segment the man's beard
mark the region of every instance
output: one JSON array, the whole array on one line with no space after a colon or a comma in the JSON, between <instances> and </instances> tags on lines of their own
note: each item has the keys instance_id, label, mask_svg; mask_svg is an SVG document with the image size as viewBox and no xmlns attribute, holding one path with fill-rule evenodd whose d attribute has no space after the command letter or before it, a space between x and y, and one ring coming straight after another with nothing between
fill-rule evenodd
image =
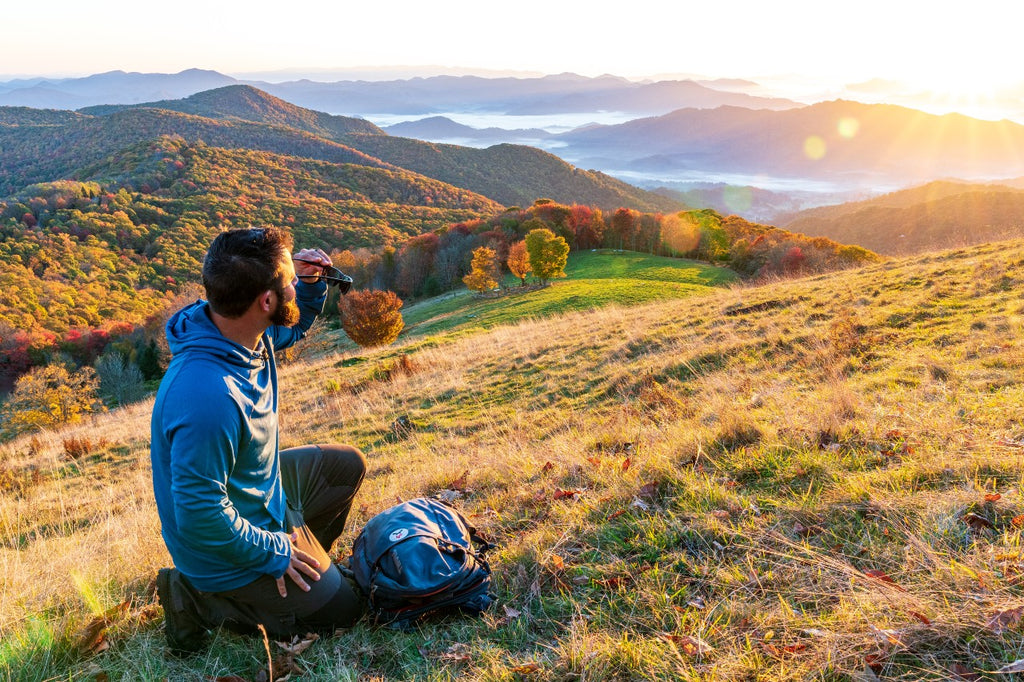
<instances>
[{"instance_id":1,"label":"man's beard","mask_svg":"<svg viewBox=\"0 0 1024 682\"><path fill-rule=\"evenodd\" d=\"M271 315L270 322L274 325L278 326L291 327L298 323L301 315L295 300L285 301L279 293L277 306Z\"/></svg>"}]
</instances>

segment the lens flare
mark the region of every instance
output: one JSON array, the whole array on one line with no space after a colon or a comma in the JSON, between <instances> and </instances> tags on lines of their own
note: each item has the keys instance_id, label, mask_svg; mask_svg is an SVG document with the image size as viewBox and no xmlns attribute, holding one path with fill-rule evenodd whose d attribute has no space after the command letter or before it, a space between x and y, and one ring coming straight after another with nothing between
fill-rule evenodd
<instances>
[{"instance_id":1,"label":"lens flare","mask_svg":"<svg viewBox=\"0 0 1024 682\"><path fill-rule=\"evenodd\" d=\"M811 135L804 141L804 154L810 159L816 161L822 159L826 154L827 148L825 140L819 136L815 135Z\"/></svg>"},{"instance_id":2,"label":"lens flare","mask_svg":"<svg viewBox=\"0 0 1024 682\"><path fill-rule=\"evenodd\" d=\"M854 138L859 130L859 122L856 118L850 117L843 117L838 123L838 132L841 137L848 139Z\"/></svg>"}]
</instances>

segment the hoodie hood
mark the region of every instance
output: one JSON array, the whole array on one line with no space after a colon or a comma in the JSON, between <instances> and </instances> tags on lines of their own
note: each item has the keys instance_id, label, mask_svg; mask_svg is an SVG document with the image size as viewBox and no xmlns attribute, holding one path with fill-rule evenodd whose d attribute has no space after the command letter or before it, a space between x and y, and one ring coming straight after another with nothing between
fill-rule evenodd
<instances>
[{"instance_id":1,"label":"hoodie hood","mask_svg":"<svg viewBox=\"0 0 1024 682\"><path fill-rule=\"evenodd\" d=\"M267 355L266 340L262 337L256 350L252 350L225 337L213 322L210 316L208 301L198 300L196 302L183 308L174 314L167 322L166 331L170 352L174 356L186 353L198 353L211 355L227 362L232 365L252 369L259 368L265 363Z\"/></svg>"}]
</instances>

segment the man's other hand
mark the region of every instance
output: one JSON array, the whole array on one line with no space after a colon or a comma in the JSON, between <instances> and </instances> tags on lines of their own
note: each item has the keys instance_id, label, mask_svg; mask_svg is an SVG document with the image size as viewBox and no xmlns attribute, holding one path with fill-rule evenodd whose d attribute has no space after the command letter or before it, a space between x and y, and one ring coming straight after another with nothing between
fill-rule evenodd
<instances>
[{"instance_id":1,"label":"man's other hand","mask_svg":"<svg viewBox=\"0 0 1024 682\"><path fill-rule=\"evenodd\" d=\"M305 282L315 282L317 276L323 273L325 267L329 267L333 264L329 256L322 249L304 249L292 255L295 265L296 275Z\"/></svg>"},{"instance_id":2,"label":"man's other hand","mask_svg":"<svg viewBox=\"0 0 1024 682\"><path fill-rule=\"evenodd\" d=\"M316 558L306 552L299 549L294 545L299 536L293 532L290 538L291 542L291 553L290 564L284 575L276 580L278 590L282 598L287 597L287 590L284 577L288 577L301 589L308 592L311 588L306 578L316 581L320 580L321 572L326 566L321 568Z\"/></svg>"}]
</instances>

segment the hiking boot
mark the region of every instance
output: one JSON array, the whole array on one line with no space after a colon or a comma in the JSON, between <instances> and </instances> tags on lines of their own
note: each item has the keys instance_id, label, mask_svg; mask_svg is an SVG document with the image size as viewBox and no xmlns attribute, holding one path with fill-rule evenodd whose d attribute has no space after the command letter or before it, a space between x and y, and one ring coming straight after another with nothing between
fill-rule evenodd
<instances>
[{"instance_id":1,"label":"hiking boot","mask_svg":"<svg viewBox=\"0 0 1024 682\"><path fill-rule=\"evenodd\" d=\"M176 656L187 656L198 652L206 646L208 633L199 615L193 596L189 594L191 587L177 570L164 568L158 571L157 581L157 595L165 614L165 635L170 652Z\"/></svg>"}]
</instances>

